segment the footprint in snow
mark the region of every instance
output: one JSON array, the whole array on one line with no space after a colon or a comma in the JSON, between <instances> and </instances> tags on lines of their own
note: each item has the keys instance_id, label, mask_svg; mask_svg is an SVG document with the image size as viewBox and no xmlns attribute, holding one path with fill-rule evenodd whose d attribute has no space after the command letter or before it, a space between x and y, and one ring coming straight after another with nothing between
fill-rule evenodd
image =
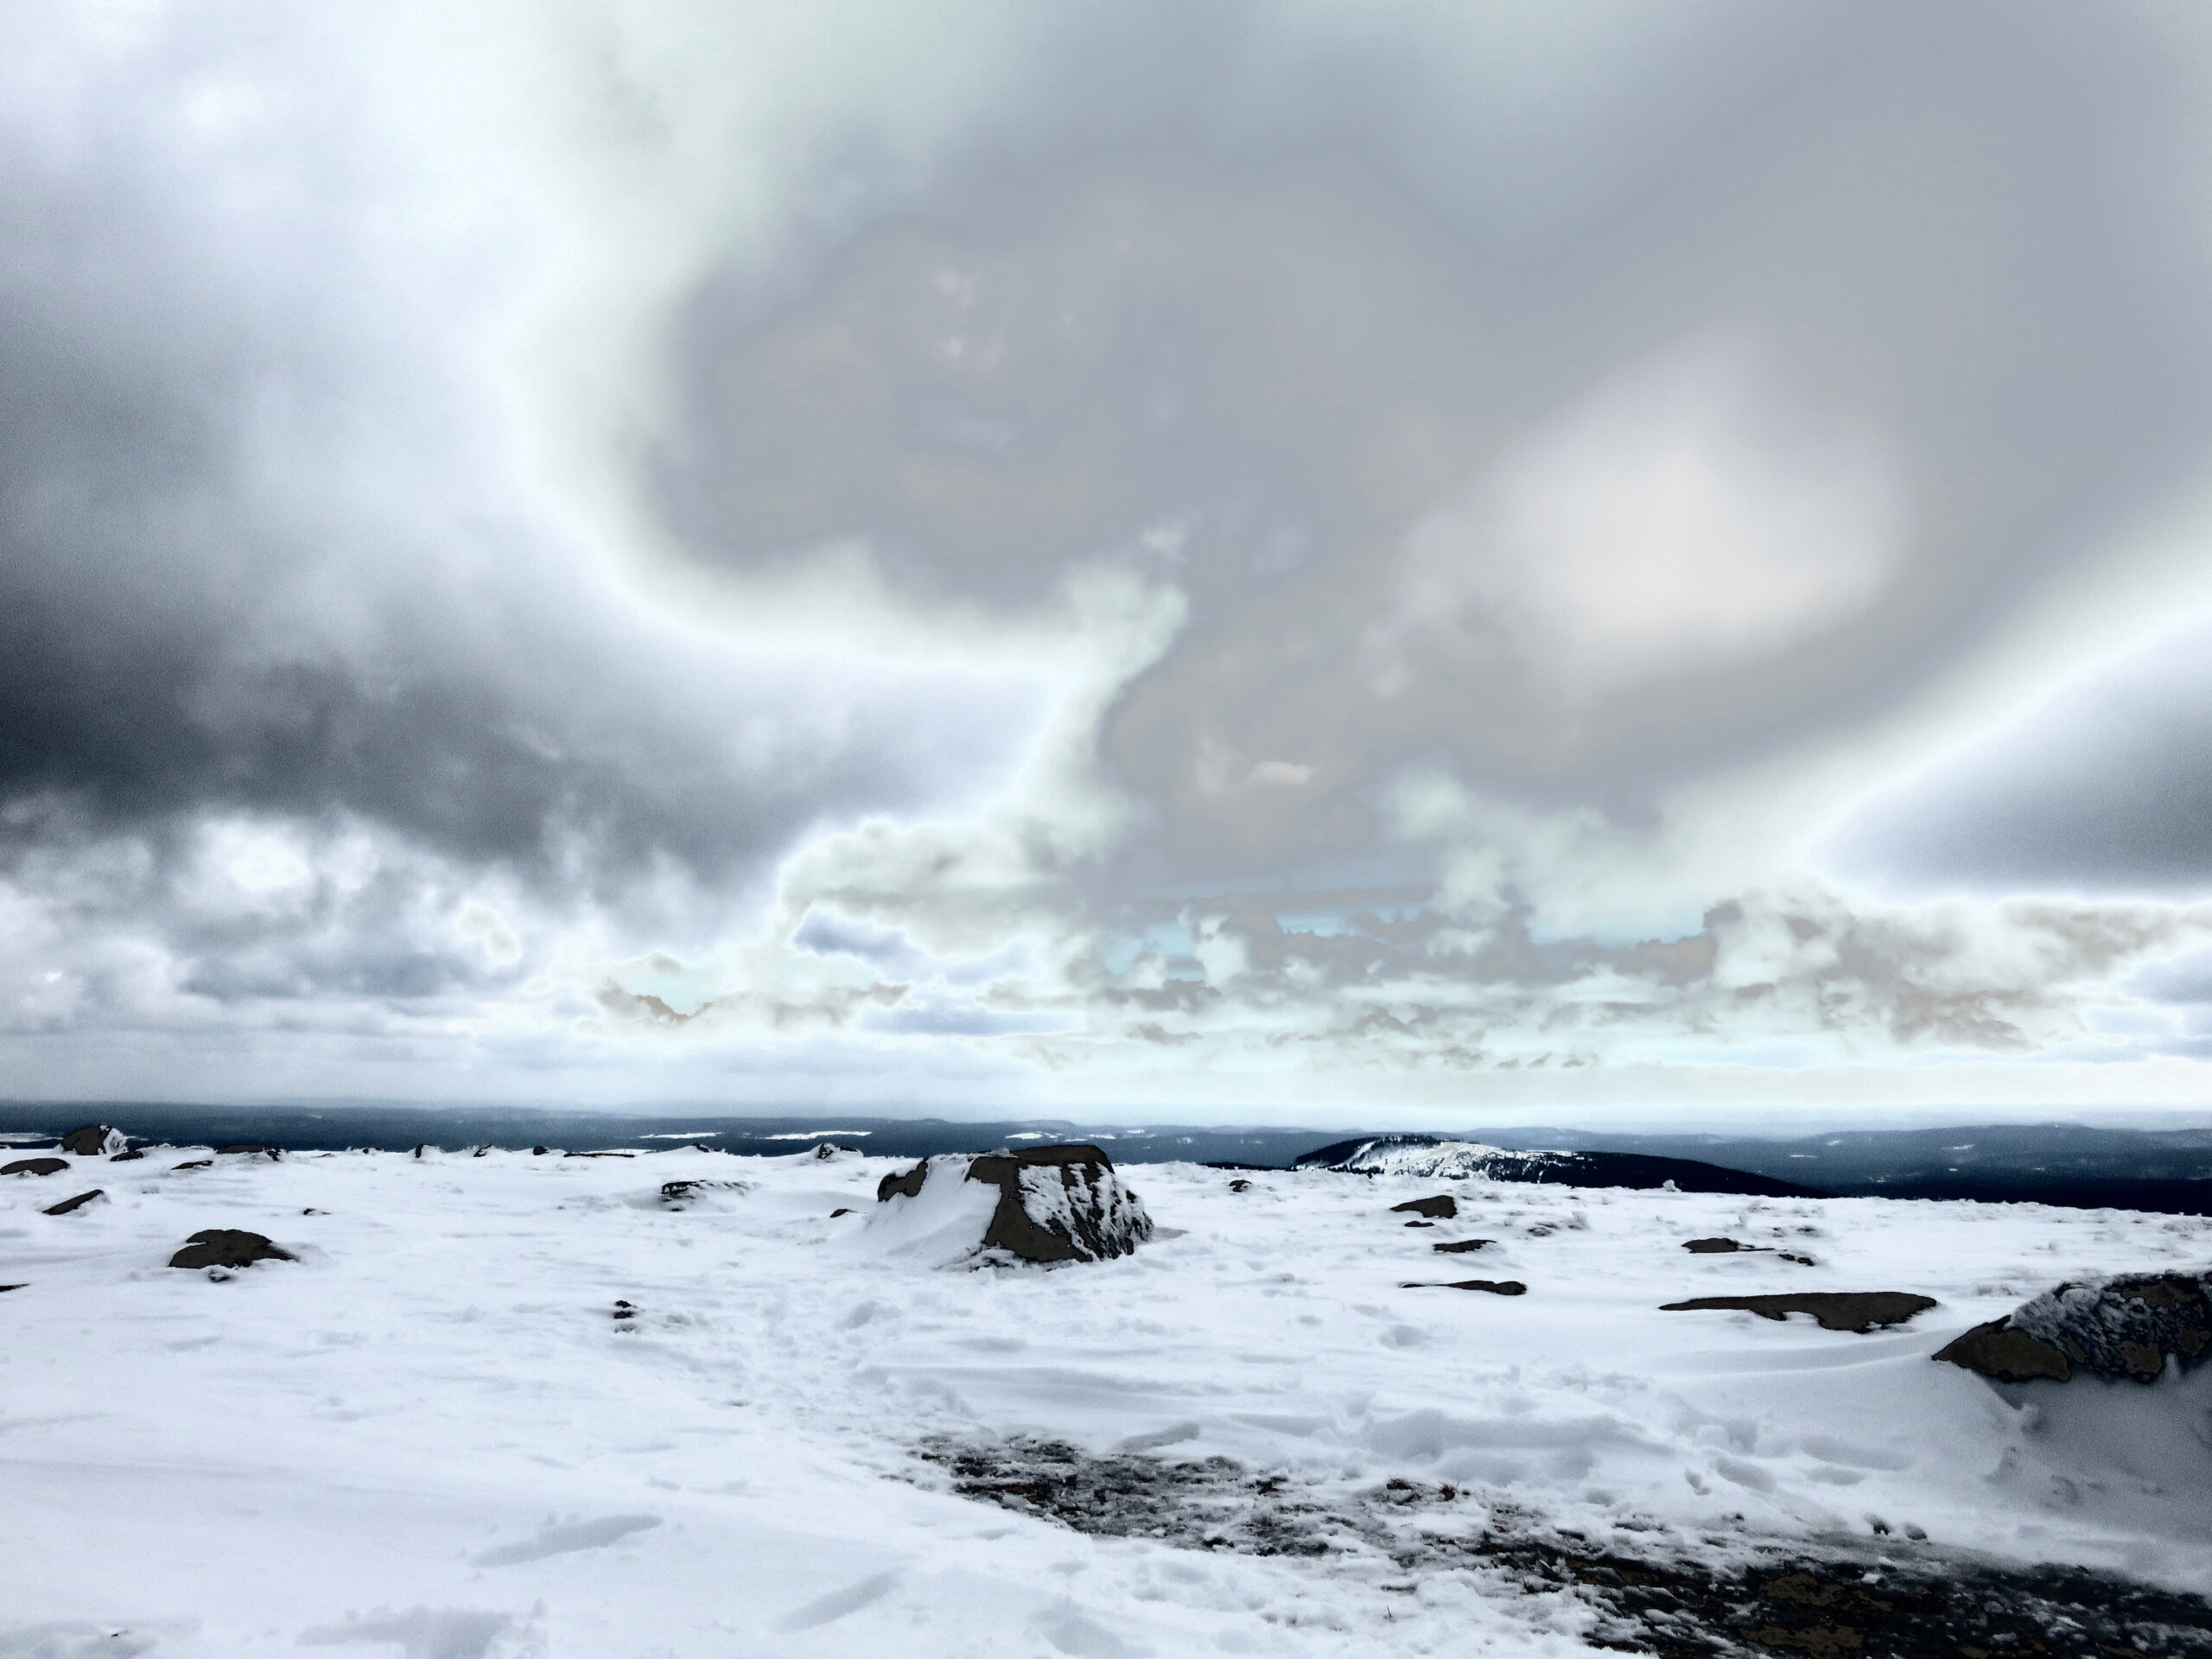
<instances>
[{"instance_id":1,"label":"footprint in snow","mask_svg":"<svg viewBox=\"0 0 2212 1659\"><path fill-rule=\"evenodd\" d=\"M296 1641L302 1646L325 1646L370 1643L400 1645L405 1659L489 1659L493 1644L512 1624L507 1615L486 1611L418 1607L402 1613L382 1611L365 1618L351 1616L341 1624L315 1627L302 1631Z\"/></svg>"},{"instance_id":2,"label":"footprint in snow","mask_svg":"<svg viewBox=\"0 0 2212 1659\"><path fill-rule=\"evenodd\" d=\"M518 1565L563 1554L608 1546L631 1535L661 1525L661 1517L652 1515L628 1515L554 1526L543 1529L533 1538L482 1552L469 1558L472 1567L495 1567Z\"/></svg>"}]
</instances>

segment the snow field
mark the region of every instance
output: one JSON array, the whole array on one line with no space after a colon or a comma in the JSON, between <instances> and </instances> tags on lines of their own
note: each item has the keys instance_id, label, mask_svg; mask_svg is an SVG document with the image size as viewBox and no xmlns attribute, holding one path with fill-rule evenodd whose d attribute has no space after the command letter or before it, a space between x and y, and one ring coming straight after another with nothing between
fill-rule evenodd
<instances>
[{"instance_id":1,"label":"snow field","mask_svg":"<svg viewBox=\"0 0 2212 1659\"><path fill-rule=\"evenodd\" d=\"M1186 1165L1124 1166L1160 1231L1132 1257L1047 1270L969 1270L955 1261L995 1193L878 1207L885 1158L736 1158L683 1148L623 1158L302 1154L272 1162L172 1149L1 1185L0 1294L0 1656L240 1656L326 1646L418 1659L639 1656L1584 1653L1585 1611L1459 1571L1403 1579L1357 1559L1239 1556L1096 1537L951 1496L917 1444L1020 1435L1279 1469L1319 1494L1372 1491L1393 1477L1459 1489L1424 1524L1475 1531L1505 1510L1651 1548L1713 1553L1879 1525L2019 1560L2082 1561L2202 1592L2212 1588L2211 1367L2148 1389L2094 1382L2004 1391L1927 1357L1956 1334L2070 1275L2204 1266L2212 1222L2028 1206L1774 1200L1301 1173L1230 1175ZM1735 1313L1657 1312L1686 1296L1826 1289L1919 1291L1940 1303L1902 1328L1861 1336ZM297 1255L220 1281L162 1264L203 1227L250 1228ZM1408 1228L1389 1205L1440 1191L1459 1198L1459 1219ZM1713 1233L1811 1255L1689 1255L1681 1243ZM1399 1286L1471 1277L1525 1281L1523 1298ZM63 1217L40 1210L95 1185L109 1197ZM691 1189L679 1210L660 1196L667 1180L744 1181ZM1497 1243L1446 1256L1430 1245L1476 1236Z\"/></svg>"}]
</instances>

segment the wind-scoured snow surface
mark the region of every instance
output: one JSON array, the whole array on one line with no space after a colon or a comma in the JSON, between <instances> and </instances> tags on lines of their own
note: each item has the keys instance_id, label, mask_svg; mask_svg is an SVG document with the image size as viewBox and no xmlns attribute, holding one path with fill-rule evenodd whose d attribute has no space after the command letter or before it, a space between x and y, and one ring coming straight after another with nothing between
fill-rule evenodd
<instances>
[{"instance_id":1,"label":"wind-scoured snow surface","mask_svg":"<svg viewBox=\"0 0 2212 1659\"><path fill-rule=\"evenodd\" d=\"M1928 1357L2058 1281L2112 1272L2200 1270L2212 1254L2212 1222L2116 1212L1859 1199L1807 1202L1453 1180L1457 1219L1413 1228L1388 1207L1439 1184L1317 1172L1230 1174L1182 1164L1129 1172L1158 1232L1131 1256L1048 1269L975 1267L963 1257L996 1194L971 1182L907 1206L874 1203L886 1158L738 1158L683 1148L625 1157L296 1154L278 1161L156 1148L142 1160L0 1182L0 1655L222 1659L320 1647L417 1659L708 1656L1578 1654L1602 1632L1586 1599L1534 1587L1438 1544L1510 1522L1643 1558L1724 1560L1852 1539L1863 1550L1955 1548L2012 1561L2082 1563L2177 1591L2212 1590L2212 1453L2204 1442L2207 1368L2149 1387L2074 1382L2038 1402ZM1100 1459L1187 1465L1208 1514L1103 1536L957 1492L950 1465L1010 1465L1042 1444ZM1661 1313L1662 1301L1796 1290L1898 1290L1939 1300L1906 1326L1863 1336L1730 1313ZM189 1234L212 1227L258 1231L296 1256L212 1278L163 1265ZM1287 1493L1299 1545L1274 1554L1247 1547ZM1520 1298L1402 1286L1473 1274L1526 1282ZM1717 1234L1811 1255L1687 1254L1685 1241ZM95 1185L107 1196L59 1217L41 1211Z\"/></svg>"}]
</instances>

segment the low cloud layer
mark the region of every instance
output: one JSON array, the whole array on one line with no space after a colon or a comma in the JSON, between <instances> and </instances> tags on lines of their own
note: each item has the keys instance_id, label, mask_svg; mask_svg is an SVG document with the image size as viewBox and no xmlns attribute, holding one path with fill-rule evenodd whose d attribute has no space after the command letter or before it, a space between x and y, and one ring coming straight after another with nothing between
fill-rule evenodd
<instances>
[{"instance_id":1,"label":"low cloud layer","mask_svg":"<svg viewBox=\"0 0 2212 1659\"><path fill-rule=\"evenodd\" d=\"M23 8L0 26L0 1039L21 1093L255 1092L1224 1105L1248 1111L1529 1100L1833 1099L1838 1074L1894 1103L1939 1074L1993 1101L2185 1098L2204 1038L2186 984L2207 918L2206 582L2189 574L2109 598L2146 537L2191 542L2212 445L2206 30L2168 8L1864 6L1188 8L613 10L581 4L305 16L278 7ZM1968 699L2024 616L2071 591L2107 593L2101 644L2011 671L2012 702Z\"/></svg>"}]
</instances>

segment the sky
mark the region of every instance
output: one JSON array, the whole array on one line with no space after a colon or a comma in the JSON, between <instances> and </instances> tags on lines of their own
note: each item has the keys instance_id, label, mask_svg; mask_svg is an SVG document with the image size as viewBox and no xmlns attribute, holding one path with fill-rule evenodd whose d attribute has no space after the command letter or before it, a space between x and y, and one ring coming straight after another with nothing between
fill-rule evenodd
<instances>
[{"instance_id":1,"label":"sky","mask_svg":"<svg viewBox=\"0 0 2212 1659\"><path fill-rule=\"evenodd\" d=\"M20 1098L411 1099L879 1108L1294 1122L1868 1123L1922 1116L2212 1115L2212 16L2196 4L1604 3L615 3L493 0L469 6L34 1L0 11L0 1093Z\"/></svg>"}]
</instances>

